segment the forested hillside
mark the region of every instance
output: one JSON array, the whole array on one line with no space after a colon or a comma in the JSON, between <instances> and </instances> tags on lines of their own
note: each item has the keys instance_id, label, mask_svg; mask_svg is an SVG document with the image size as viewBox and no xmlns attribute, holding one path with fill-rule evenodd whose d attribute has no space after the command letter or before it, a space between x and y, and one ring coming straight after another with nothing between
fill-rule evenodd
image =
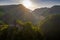
<instances>
[{"instance_id":1,"label":"forested hillside","mask_svg":"<svg viewBox=\"0 0 60 40\"><path fill-rule=\"evenodd\" d=\"M28 9L21 4L17 5L6 5L0 6L0 11L3 13L0 13L2 17L0 18L6 23L9 24L14 24L16 20L21 20L25 22L30 21L33 23L35 23L34 19L35 20L36 20L35 16L32 14L30 9ZM3 15L4 16L2 16L2 15Z\"/></svg>"},{"instance_id":2,"label":"forested hillside","mask_svg":"<svg viewBox=\"0 0 60 40\"><path fill-rule=\"evenodd\" d=\"M60 13L59 15L60 11L60 6L54 6L50 8L45 8L37 9L34 11L32 11L26 8L22 5L21 4L19 5L12 5L0 6L0 40L56 40L60 39Z\"/></svg>"}]
</instances>

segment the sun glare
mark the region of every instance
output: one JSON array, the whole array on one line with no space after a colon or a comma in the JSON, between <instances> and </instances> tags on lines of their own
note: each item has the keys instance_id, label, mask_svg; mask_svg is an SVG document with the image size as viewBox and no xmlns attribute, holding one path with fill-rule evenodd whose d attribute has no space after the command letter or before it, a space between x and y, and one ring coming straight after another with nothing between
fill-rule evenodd
<instances>
[{"instance_id":1,"label":"sun glare","mask_svg":"<svg viewBox=\"0 0 60 40\"><path fill-rule=\"evenodd\" d=\"M32 4L30 0L25 0L21 3L27 8L31 8L32 6Z\"/></svg>"}]
</instances>

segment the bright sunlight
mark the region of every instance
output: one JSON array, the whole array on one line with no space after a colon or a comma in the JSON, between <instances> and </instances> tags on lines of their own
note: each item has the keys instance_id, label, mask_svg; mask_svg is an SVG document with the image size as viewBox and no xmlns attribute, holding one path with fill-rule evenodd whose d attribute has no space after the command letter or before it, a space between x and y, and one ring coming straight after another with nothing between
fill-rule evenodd
<instances>
[{"instance_id":1,"label":"bright sunlight","mask_svg":"<svg viewBox=\"0 0 60 40\"><path fill-rule=\"evenodd\" d=\"M30 0L25 0L21 3L27 8L31 8L32 6L32 4Z\"/></svg>"}]
</instances>

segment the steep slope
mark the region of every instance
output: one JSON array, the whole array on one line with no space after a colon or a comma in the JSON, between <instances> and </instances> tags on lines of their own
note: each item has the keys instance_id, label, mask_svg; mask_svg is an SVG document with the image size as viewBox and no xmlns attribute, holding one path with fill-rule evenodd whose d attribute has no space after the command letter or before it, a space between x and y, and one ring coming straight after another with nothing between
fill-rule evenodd
<instances>
[{"instance_id":1,"label":"steep slope","mask_svg":"<svg viewBox=\"0 0 60 40\"><path fill-rule=\"evenodd\" d=\"M52 8L43 7L45 8L38 8L32 11L32 12L36 17L38 22L45 19L47 17L45 16L56 14L60 14L60 5L56 5L54 6L50 7Z\"/></svg>"},{"instance_id":2,"label":"steep slope","mask_svg":"<svg viewBox=\"0 0 60 40\"><path fill-rule=\"evenodd\" d=\"M49 13L54 14L60 14L60 5L56 5L54 6L49 9Z\"/></svg>"},{"instance_id":3,"label":"steep slope","mask_svg":"<svg viewBox=\"0 0 60 40\"><path fill-rule=\"evenodd\" d=\"M50 8L45 8L47 7L43 8L38 8L33 11L33 13L39 16L42 16L40 15L45 16L52 14L59 14L60 12L60 5L56 5Z\"/></svg>"},{"instance_id":4,"label":"steep slope","mask_svg":"<svg viewBox=\"0 0 60 40\"><path fill-rule=\"evenodd\" d=\"M26 8L21 4L17 5L8 5L0 6L0 9L3 9L4 16L1 17L1 21L2 19L5 23L9 24L13 24L17 21L16 20L29 21L33 22L34 18L35 18L32 14L29 9Z\"/></svg>"},{"instance_id":5,"label":"steep slope","mask_svg":"<svg viewBox=\"0 0 60 40\"><path fill-rule=\"evenodd\" d=\"M60 39L60 14L55 14L57 15L49 15L45 20L41 21L40 26L40 31L44 34L47 39L48 37L48 40L51 39L52 40L57 39L55 40Z\"/></svg>"},{"instance_id":6,"label":"steep slope","mask_svg":"<svg viewBox=\"0 0 60 40\"><path fill-rule=\"evenodd\" d=\"M40 16L44 16L44 15L46 12L47 10L47 13L49 8L45 8L47 7L43 8L38 8L33 11L33 13L38 15L38 16L42 15Z\"/></svg>"}]
</instances>

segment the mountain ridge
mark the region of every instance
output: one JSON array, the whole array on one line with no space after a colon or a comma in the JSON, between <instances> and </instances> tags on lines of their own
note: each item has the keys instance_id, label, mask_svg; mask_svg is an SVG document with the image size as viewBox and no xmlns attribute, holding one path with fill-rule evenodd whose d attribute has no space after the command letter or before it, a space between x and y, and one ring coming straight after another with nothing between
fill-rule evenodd
<instances>
[{"instance_id":1,"label":"mountain ridge","mask_svg":"<svg viewBox=\"0 0 60 40\"><path fill-rule=\"evenodd\" d=\"M50 8L45 7L43 8L38 8L34 10L33 9L33 13L36 13L34 14L41 16L39 15L47 16L45 14L49 13L47 14L53 14L60 13L60 5L55 5Z\"/></svg>"},{"instance_id":2,"label":"mountain ridge","mask_svg":"<svg viewBox=\"0 0 60 40\"><path fill-rule=\"evenodd\" d=\"M2 17L2 21L3 20L6 22L10 24L14 24L12 23L16 20L29 21L33 21L35 18L32 14L30 10L25 7L21 4L17 5L12 5L4 6L0 6L0 9L3 9L5 15ZM8 21L6 21L6 20L7 20Z\"/></svg>"}]
</instances>

